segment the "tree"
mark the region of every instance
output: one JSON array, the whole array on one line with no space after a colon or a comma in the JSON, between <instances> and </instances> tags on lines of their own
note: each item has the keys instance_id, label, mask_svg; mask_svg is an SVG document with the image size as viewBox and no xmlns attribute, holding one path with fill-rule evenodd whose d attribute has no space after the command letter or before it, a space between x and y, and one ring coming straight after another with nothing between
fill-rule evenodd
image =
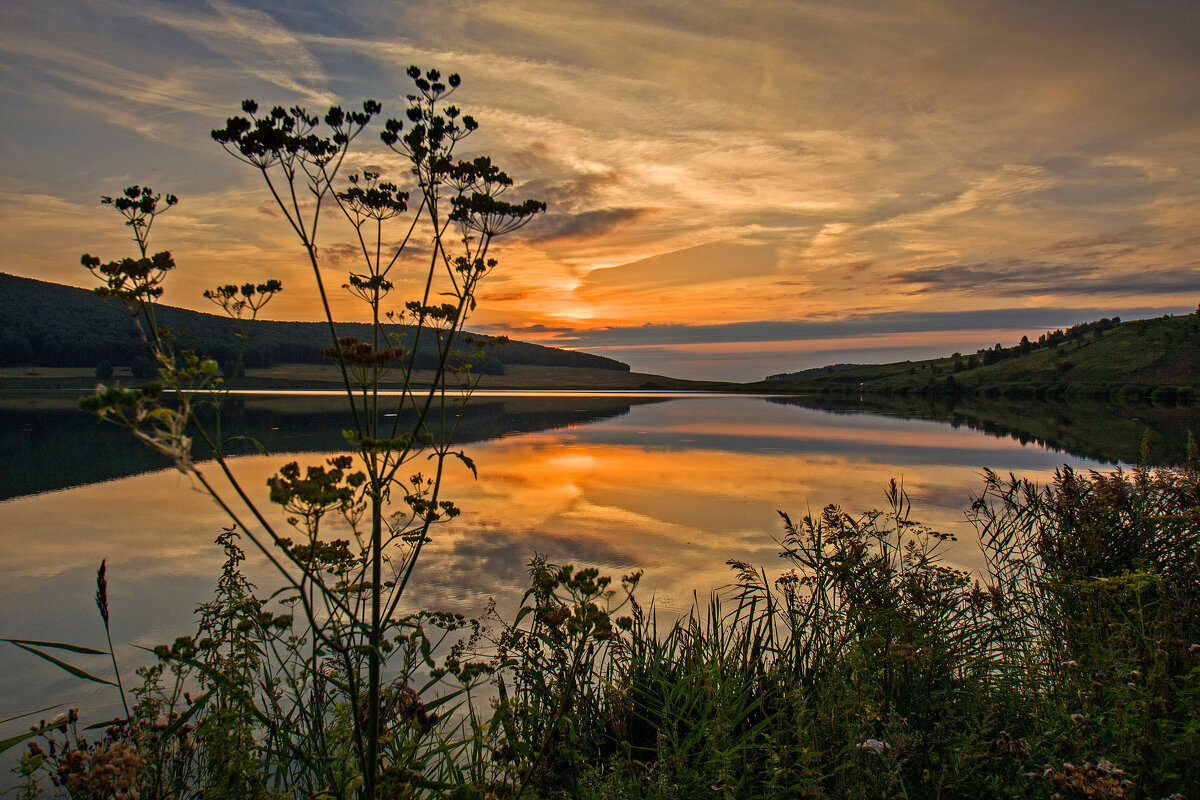
<instances>
[{"instance_id":1,"label":"tree","mask_svg":"<svg viewBox=\"0 0 1200 800\"><path fill-rule=\"evenodd\" d=\"M156 369L156 365L154 359L144 355L134 356L130 363L130 370L133 377L141 379L149 379L155 377Z\"/></svg>"}]
</instances>

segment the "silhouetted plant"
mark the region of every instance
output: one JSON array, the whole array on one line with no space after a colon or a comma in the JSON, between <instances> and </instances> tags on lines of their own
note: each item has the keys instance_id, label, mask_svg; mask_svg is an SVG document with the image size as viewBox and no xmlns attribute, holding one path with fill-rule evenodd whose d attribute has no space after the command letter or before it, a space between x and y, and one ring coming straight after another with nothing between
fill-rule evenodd
<instances>
[{"instance_id":1,"label":"silhouetted plant","mask_svg":"<svg viewBox=\"0 0 1200 800\"><path fill-rule=\"evenodd\" d=\"M195 412L206 404L220 411L227 391L217 362L175 348L173 335L156 324L153 306L175 261L167 251L148 257L148 235L157 215L178 201L137 185L103 202L117 209L133 229L141 257L106 263L87 255L82 262L106 284L97 292L120 303L144 325L158 380L138 390L106 386L82 403L86 410L128 429L194 477L216 498L235 525L286 579L284 594L307 624L309 651L293 680L305 680L304 691L332 692L348 705L343 720L356 769L341 779L365 798L378 796L380 775L409 765L385 763L384 707L389 683L382 670L394 647L390 639L402 624L397 612L433 526L459 513L441 494L445 461L453 457L475 470L470 458L452 445L464 403L475 388L489 354L503 340L477 341L462 331L475 306L478 283L497 265L489 250L495 238L516 231L546 207L537 200L510 202L503 196L515 182L485 157L459 161L456 146L479 126L447 101L461 80L413 67L408 72L417 90L408 96L407 121L388 119L380 138L412 166L405 189L370 170L349 176L346 188L337 188L338 175L352 145L382 107L367 99L358 111L332 107L321 117L300 107L261 110L251 99L212 136L234 157L257 170L308 259L330 333L326 355L341 373L351 420L347 436L353 455L330 460L331 469L286 465L270 482L270 500L284 507L300 538L284 537L231 471L223 451L228 440L218 413L206 427ZM323 208L332 205L347 219L360 245L361 266L349 273L344 288L366 304L371 324L369 342L339 335L323 277L317 231ZM244 360L253 322L282 284L270 281L215 287L204 294L240 325L241 350L225 376L236 377ZM215 463L234 490L230 497L219 494L190 453L197 435L212 449ZM222 672L235 685L258 668L236 660L202 665L206 672ZM399 271L422 287L420 296L395 305L390 298ZM350 536L339 543L320 538L320 521L332 512ZM417 349L433 342L433 375L423 385ZM397 398L379 392L380 380L391 371L402 375ZM306 725L323 726L332 706L317 705ZM233 706L261 709L252 693L228 701ZM346 751L322 752L321 759L346 758ZM384 235L391 223L401 226L400 236ZM278 753L280 761L301 758L297 753ZM207 694L210 704L226 695ZM336 570L327 560L336 551Z\"/></svg>"}]
</instances>

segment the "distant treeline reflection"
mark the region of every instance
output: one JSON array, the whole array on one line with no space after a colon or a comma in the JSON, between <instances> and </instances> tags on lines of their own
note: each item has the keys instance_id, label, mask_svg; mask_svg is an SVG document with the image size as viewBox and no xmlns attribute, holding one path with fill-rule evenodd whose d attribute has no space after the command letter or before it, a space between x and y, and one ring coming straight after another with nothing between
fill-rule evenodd
<instances>
[{"instance_id":1,"label":"distant treeline reflection","mask_svg":"<svg viewBox=\"0 0 1200 800\"><path fill-rule=\"evenodd\" d=\"M1151 465L1180 465L1186 461L1189 432L1200 431L1200 408L1140 404L1116 404L1082 400L1051 402L969 399L965 400L867 395L859 396L815 396L771 398L770 402L848 414L866 413L943 422L956 427L965 426L999 438L1010 438L1025 444L1033 443L1083 457L1110 463L1141 463L1144 459Z\"/></svg>"},{"instance_id":2,"label":"distant treeline reflection","mask_svg":"<svg viewBox=\"0 0 1200 800\"><path fill-rule=\"evenodd\" d=\"M1146 453L1152 465L1182 464L1186 459L1189 432L1200 430L1200 409L1141 405L1120 405L1083 401L1051 403L966 400L950 403L922 399L867 395L861 398L831 396L770 398L768 402L823 410L838 414L868 413L966 426L993 436L1036 444L1099 461L1138 463ZM169 460L116 429L73 409L70 399L60 395L49 403L33 398L9 398L0 408L0 500L110 480L171 467ZM340 452L348 449L342 433L346 421L337 396L282 395L270 397L231 397L223 420L227 434L248 437L228 444L227 451L234 454L256 453L258 444L269 453ZM660 397L564 396L476 398L472 401L456 440L467 443L590 423L624 415L636 404L667 402ZM204 446L196 445L196 458L207 458Z\"/></svg>"},{"instance_id":3,"label":"distant treeline reflection","mask_svg":"<svg viewBox=\"0 0 1200 800\"><path fill-rule=\"evenodd\" d=\"M0 473L0 500L105 481L171 467L170 459L134 441L132 437L60 401L50 408L16 407L13 401L0 408L0 462L6 467ZM226 451L233 454L259 453L254 441L269 453L346 451L344 399L324 396L277 396L273 397L230 398L222 422L227 434L248 438L228 443ZM548 430L625 415L633 404L660 401L653 398L550 396L514 398L475 398L470 404L455 441L466 443L494 439L513 434ZM210 455L202 445L196 444L196 459L205 459Z\"/></svg>"}]
</instances>

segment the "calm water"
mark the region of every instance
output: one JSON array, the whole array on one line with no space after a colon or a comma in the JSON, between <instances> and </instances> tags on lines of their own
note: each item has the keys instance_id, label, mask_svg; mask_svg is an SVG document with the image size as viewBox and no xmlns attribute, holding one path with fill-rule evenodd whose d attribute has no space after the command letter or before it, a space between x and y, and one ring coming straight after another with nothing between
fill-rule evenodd
<instances>
[{"instance_id":1,"label":"calm water","mask_svg":"<svg viewBox=\"0 0 1200 800\"><path fill-rule=\"evenodd\" d=\"M479 481L460 466L449 473L446 495L463 509L462 517L436 532L415 577L414 605L477 613L491 596L504 608L517 602L525 585L525 565L534 552L556 560L594 564L615 575L645 569L644 600L652 592L659 607L677 611L729 580L728 558L775 567L781 527L777 508L798 517L833 502L855 511L884 505L884 489L892 476L901 479L913 502L914 518L940 529L970 533L962 517L985 467L1046 481L1057 466L1099 467L1101 463L1030 443L929 420L823 411L762 398L726 396L626 396L577 394L477 398L463 434L479 469ZM132 644L153 645L190 631L192 609L208 597L222 560L212 541L225 521L216 506L190 482L126 440L120 431L94 423L61 398L0 409L1 453L0 504L0 636L67 641L100 647L104 637L93 603L95 568L107 558L115 641L129 666L140 659ZM266 500L266 478L288 460L315 461L342 446L340 419L323 398L306 396L247 401L231 415L277 455L237 457L233 463L242 482ZM0 647L0 718L63 699L111 713L116 698L108 688L83 686L10 646ZM949 555L961 567L979 566L978 548L967 534ZM252 559L248 570L261 588L273 588L272 576ZM90 665L106 676L103 660Z\"/></svg>"}]
</instances>

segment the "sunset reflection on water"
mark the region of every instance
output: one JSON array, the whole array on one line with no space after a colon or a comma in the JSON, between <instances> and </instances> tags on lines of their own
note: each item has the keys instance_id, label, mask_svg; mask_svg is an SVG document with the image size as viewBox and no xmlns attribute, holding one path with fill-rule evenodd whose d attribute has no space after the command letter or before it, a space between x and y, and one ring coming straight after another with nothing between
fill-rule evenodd
<instances>
[{"instance_id":1,"label":"sunset reflection on water","mask_svg":"<svg viewBox=\"0 0 1200 800\"><path fill-rule=\"evenodd\" d=\"M830 413L747 398L709 396L634 405L625 413L589 424L508 436L466 446L479 471L478 481L456 460L450 467L444 494L464 510L459 518L436 529L415 576L409 606L479 613L492 596L502 610L514 607L526 585L526 563L536 553L555 561L595 565L615 577L643 569L642 599L673 615L730 581L729 558L761 565L772 574L785 566L777 556L782 529L777 509L799 518L832 502L854 512L884 505L884 488L896 476L912 499L914 519L960 536L946 556L960 567L979 568L981 556L963 516L985 466L1045 482L1062 462L1088 467L1092 462L938 423ZM95 568L107 558L116 641L151 645L189 631L194 606L207 599L220 568L221 553L211 542L228 520L187 475L164 471L0 502L0 538L6 551L0 574L6 621L2 635L101 644L103 635L92 602ZM286 453L233 459L234 472L283 528L283 513L267 503L266 479L286 462L319 463L327 454ZM10 648L1 652L0 694L9 697L22 682L47 680L33 660ZM261 558L247 561L249 575L265 591L276 584ZM71 687L56 675L48 679L65 692ZM334 528L326 536L346 535Z\"/></svg>"}]
</instances>

